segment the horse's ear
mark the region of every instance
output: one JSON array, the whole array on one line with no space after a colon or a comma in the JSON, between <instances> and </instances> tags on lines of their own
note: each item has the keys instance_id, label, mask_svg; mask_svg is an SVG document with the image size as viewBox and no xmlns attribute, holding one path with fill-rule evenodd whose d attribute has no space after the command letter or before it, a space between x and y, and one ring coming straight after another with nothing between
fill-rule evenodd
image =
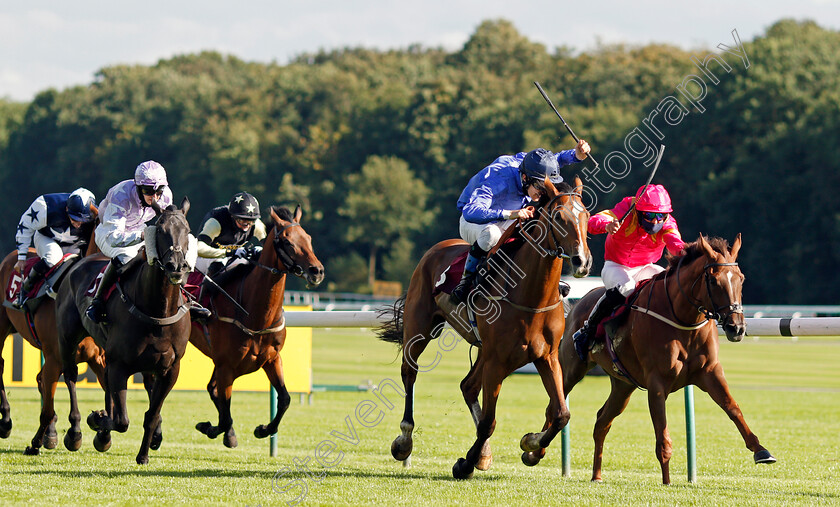
<instances>
[{"instance_id":1,"label":"horse's ear","mask_svg":"<svg viewBox=\"0 0 840 507\"><path fill-rule=\"evenodd\" d=\"M181 210L185 216L188 212L190 208L190 202L187 196L184 196L184 197L181 203Z\"/></svg>"},{"instance_id":2,"label":"horse's ear","mask_svg":"<svg viewBox=\"0 0 840 507\"><path fill-rule=\"evenodd\" d=\"M270 207L269 208L269 212L272 219L275 223L279 223L280 222L280 218L279 217L276 213L273 206L272 206Z\"/></svg>"},{"instance_id":3,"label":"horse's ear","mask_svg":"<svg viewBox=\"0 0 840 507\"><path fill-rule=\"evenodd\" d=\"M730 250L730 254L733 260L737 258L737 256L742 244L741 233L738 233L736 236L732 246Z\"/></svg>"},{"instance_id":4,"label":"horse's ear","mask_svg":"<svg viewBox=\"0 0 840 507\"><path fill-rule=\"evenodd\" d=\"M574 192L582 195L583 188L583 184L582 181L578 175L575 175L574 182L575 185Z\"/></svg>"},{"instance_id":5,"label":"horse's ear","mask_svg":"<svg viewBox=\"0 0 840 507\"><path fill-rule=\"evenodd\" d=\"M302 209L300 204L299 203L296 207L293 218L294 222L300 222L300 221L302 214Z\"/></svg>"},{"instance_id":6,"label":"horse's ear","mask_svg":"<svg viewBox=\"0 0 840 507\"><path fill-rule=\"evenodd\" d=\"M698 242L701 247L712 260L716 260L718 258L719 254L716 252L714 250L703 235L701 234L699 238Z\"/></svg>"},{"instance_id":7,"label":"horse's ear","mask_svg":"<svg viewBox=\"0 0 840 507\"><path fill-rule=\"evenodd\" d=\"M149 206L155 211L156 215L157 216L161 215L163 211L160 205L157 201L153 199L151 204Z\"/></svg>"}]
</instances>

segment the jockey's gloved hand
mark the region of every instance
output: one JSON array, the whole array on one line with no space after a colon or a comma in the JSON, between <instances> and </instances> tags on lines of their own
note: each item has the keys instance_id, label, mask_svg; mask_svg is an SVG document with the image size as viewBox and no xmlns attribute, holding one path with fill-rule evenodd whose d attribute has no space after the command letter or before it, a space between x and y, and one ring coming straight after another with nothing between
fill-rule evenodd
<instances>
[{"instance_id":1,"label":"jockey's gloved hand","mask_svg":"<svg viewBox=\"0 0 840 507\"><path fill-rule=\"evenodd\" d=\"M254 245L250 250L250 254L249 258L253 260L255 260L259 258L263 249L263 247L262 246Z\"/></svg>"},{"instance_id":2,"label":"jockey's gloved hand","mask_svg":"<svg viewBox=\"0 0 840 507\"><path fill-rule=\"evenodd\" d=\"M241 258L246 259L249 257L249 253L247 249L246 248L242 248L240 247L234 251L234 256L238 258Z\"/></svg>"}]
</instances>

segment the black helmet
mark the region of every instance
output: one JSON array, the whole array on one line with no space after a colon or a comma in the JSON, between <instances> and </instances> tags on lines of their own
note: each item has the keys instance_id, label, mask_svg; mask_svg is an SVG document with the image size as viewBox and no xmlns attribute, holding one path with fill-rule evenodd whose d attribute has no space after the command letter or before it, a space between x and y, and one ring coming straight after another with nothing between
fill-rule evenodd
<instances>
[{"instance_id":1,"label":"black helmet","mask_svg":"<svg viewBox=\"0 0 840 507\"><path fill-rule=\"evenodd\" d=\"M249 220L257 220L260 216L259 204L256 198L247 192L240 192L233 196L228 207L230 214L234 217Z\"/></svg>"},{"instance_id":2,"label":"black helmet","mask_svg":"<svg viewBox=\"0 0 840 507\"><path fill-rule=\"evenodd\" d=\"M543 148L538 148L527 153L519 167L521 173L526 175L527 177L542 180L546 177L551 177L553 182L559 175L559 165L553 153Z\"/></svg>"},{"instance_id":3,"label":"black helmet","mask_svg":"<svg viewBox=\"0 0 840 507\"><path fill-rule=\"evenodd\" d=\"M86 203L81 195L75 194L71 194L68 198L66 207L68 215L71 219L79 222L86 223L91 222L94 218L90 207L93 203L92 199L88 198Z\"/></svg>"}]
</instances>

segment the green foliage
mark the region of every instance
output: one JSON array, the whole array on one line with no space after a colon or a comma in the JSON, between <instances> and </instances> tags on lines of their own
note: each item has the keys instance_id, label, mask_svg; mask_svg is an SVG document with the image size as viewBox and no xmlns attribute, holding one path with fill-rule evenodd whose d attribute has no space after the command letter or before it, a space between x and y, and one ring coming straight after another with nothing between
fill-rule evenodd
<instances>
[{"instance_id":1,"label":"green foliage","mask_svg":"<svg viewBox=\"0 0 840 507\"><path fill-rule=\"evenodd\" d=\"M101 69L93 83L60 91L46 89L27 105L0 100L0 184L15 190L5 200L10 219L0 223L0 246L11 250L16 218L37 195L87 186L101 199L112 185L131 176L137 163L153 158L166 166L176 199L188 194L196 211L189 218L195 227L206 211L225 202L237 191L248 190L264 205L302 203L319 258L328 265L355 254L368 260L368 277L356 285L331 278L343 274L328 269L331 281L355 291L377 276L405 280L408 269L434 242L458 236L456 199L470 177L500 155L542 146L557 151L571 147L573 142L531 84L539 80L578 135L589 141L599 161L614 150L624 150L625 137L643 121L688 75L703 75L690 59L717 53L733 67L729 73L711 64L721 83L708 82L703 114L694 109L676 126L661 126L668 149L656 180L671 190L684 239L692 240L701 232L730 239L743 232L742 266L748 277L744 300L751 303L831 303L840 284L840 221L838 192L840 185L840 53L840 34L809 21L781 20L753 41L743 41L751 64L747 70L736 57L713 48L691 52L665 45L603 44L584 52L559 47L552 53L504 19L483 21L461 49L451 52L417 45L393 51L346 48L301 55L288 65L254 63L213 52L175 56L151 66L117 65ZM612 205L645 181L635 170L608 195L599 195L599 209ZM407 185L396 188L367 172L390 165L407 170ZM592 237L597 272L602 255L603 237ZM568 178L592 165L586 161L563 171Z\"/></svg>"}]
</instances>

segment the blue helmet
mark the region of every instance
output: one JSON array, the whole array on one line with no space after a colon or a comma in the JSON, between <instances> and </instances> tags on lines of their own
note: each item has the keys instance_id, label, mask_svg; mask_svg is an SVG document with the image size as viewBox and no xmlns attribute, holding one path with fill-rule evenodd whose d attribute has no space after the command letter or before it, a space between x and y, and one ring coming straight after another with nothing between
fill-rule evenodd
<instances>
[{"instance_id":1,"label":"blue helmet","mask_svg":"<svg viewBox=\"0 0 840 507\"><path fill-rule=\"evenodd\" d=\"M529 178L533 178L542 180L547 177L554 183L560 183L562 179L559 174L559 165L555 156L553 153L543 148L538 148L527 153L519 167L521 173L526 175Z\"/></svg>"},{"instance_id":2,"label":"blue helmet","mask_svg":"<svg viewBox=\"0 0 840 507\"><path fill-rule=\"evenodd\" d=\"M86 201L81 195L75 194L71 194L68 198L66 207L68 215L71 219L79 222L86 223L90 222L95 218L91 210L91 206L94 204L93 199L89 198Z\"/></svg>"}]
</instances>

